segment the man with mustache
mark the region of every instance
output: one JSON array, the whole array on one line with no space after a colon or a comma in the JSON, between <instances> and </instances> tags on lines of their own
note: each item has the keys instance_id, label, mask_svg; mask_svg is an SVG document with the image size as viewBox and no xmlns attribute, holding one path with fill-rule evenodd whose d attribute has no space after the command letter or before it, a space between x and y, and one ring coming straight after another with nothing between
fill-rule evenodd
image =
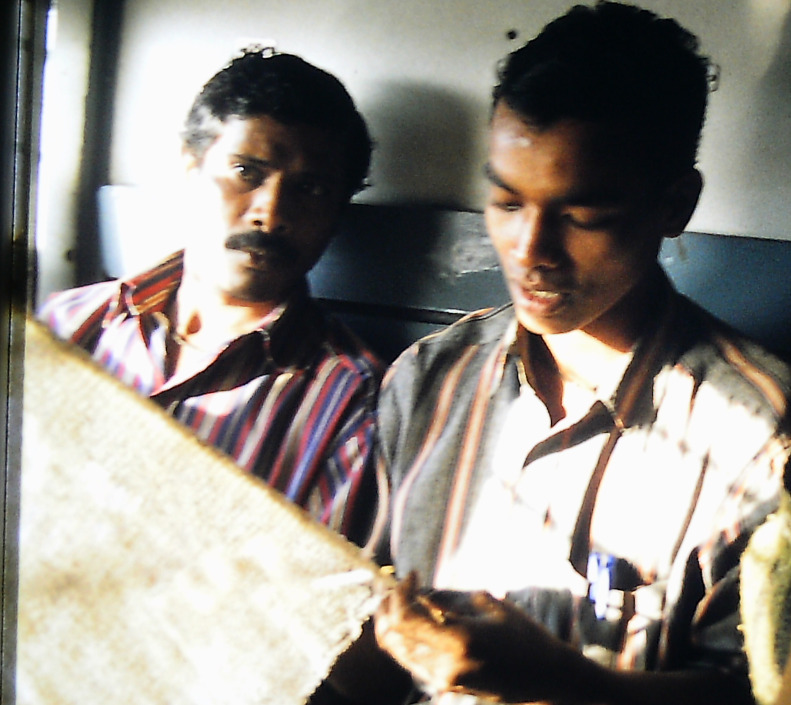
<instances>
[{"instance_id":1,"label":"man with mustache","mask_svg":"<svg viewBox=\"0 0 791 705\"><path fill-rule=\"evenodd\" d=\"M259 476L328 525L354 538L349 510L360 489L363 466L371 445L373 405L381 374L380 362L342 324L330 317L309 296L305 276L324 251L351 196L362 187L370 164L371 143L365 122L342 84L333 76L295 56L254 48L237 57L208 81L191 106L182 136L186 175L186 201L173 203L182 210L186 247L149 271L121 281L103 282L56 294L44 305L39 315L58 336L80 345L114 375L161 406L206 441L232 456L241 467Z\"/></svg>"},{"instance_id":2,"label":"man with mustache","mask_svg":"<svg viewBox=\"0 0 791 705\"><path fill-rule=\"evenodd\" d=\"M409 701L459 705L489 701L653 705L752 703L740 630L738 583L740 554L752 530L777 506L791 446L788 434L789 368L675 292L657 261L661 242L681 235L697 203L703 181L695 165L711 74L709 61L698 53L698 40L675 22L626 4L600 2L574 8L506 59L494 90L486 171L490 189L484 217L511 295L510 306L475 313L404 352L384 379L379 406L379 460L388 530L381 540L382 562L392 562L401 584L386 595L374 621L377 642L404 670L415 690ZM406 702L402 689L364 680L365 640L338 665L323 691L341 693L352 702Z\"/></svg>"}]
</instances>

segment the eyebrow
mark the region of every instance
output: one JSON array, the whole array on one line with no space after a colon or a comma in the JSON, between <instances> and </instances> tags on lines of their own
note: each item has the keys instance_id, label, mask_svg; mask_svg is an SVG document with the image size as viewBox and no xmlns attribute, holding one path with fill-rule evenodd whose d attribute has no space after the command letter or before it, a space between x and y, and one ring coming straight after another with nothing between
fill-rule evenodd
<instances>
[{"instance_id":1,"label":"eyebrow","mask_svg":"<svg viewBox=\"0 0 791 705\"><path fill-rule=\"evenodd\" d=\"M516 193L515 189L509 186L494 170L489 161L484 166L484 174L487 179L496 186L512 193Z\"/></svg>"},{"instance_id":2,"label":"eyebrow","mask_svg":"<svg viewBox=\"0 0 791 705\"><path fill-rule=\"evenodd\" d=\"M569 194L565 201L569 205L585 207L614 208L622 206L625 199L624 195L612 193L591 191L593 192L580 192L576 194ZM519 192L502 179L494 170L491 163L487 162L484 166L484 173L486 178L495 186L517 196Z\"/></svg>"},{"instance_id":3,"label":"eyebrow","mask_svg":"<svg viewBox=\"0 0 791 705\"><path fill-rule=\"evenodd\" d=\"M235 159L248 162L260 167L268 168L274 164L273 160L256 157L243 153L232 153L230 156ZM332 181L336 178L330 169L324 170L317 170L307 170L299 173L304 176L314 179Z\"/></svg>"},{"instance_id":4,"label":"eyebrow","mask_svg":"<svg viewBox=\"0 0 791 705\"><path fill-rule=\"evenodd\" d=\"M272 164L271 160L258 158L244 153L233 153L229 156L234 159L245 161L261 166L268 166Z\"/></svg>"}]
</instances>

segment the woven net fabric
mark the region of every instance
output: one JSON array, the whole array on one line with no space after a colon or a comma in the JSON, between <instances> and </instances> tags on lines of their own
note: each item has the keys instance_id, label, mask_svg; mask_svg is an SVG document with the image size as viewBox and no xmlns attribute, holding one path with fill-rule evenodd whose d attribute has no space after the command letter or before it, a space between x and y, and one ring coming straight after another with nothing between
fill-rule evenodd
<instances>
[{"instance_id":1,"label":"woven net fabric","mask_svg":"<svg viewBox=\"0 0 791 705\"><path fill-rule=\"evenodd\" d=\"M791 705L791 498L784 494L779 508L753 535L742 558L740 587L745 649L749 660L751 681L755 698L759 705Z\"/></svg>"},{"instance_id":2,"label":"woven net fabric","mask_svg":"<svg viewBox=\"0 0 791 705\"><path fill-rule=\"evenodd\" d=\"M205 444L155 406L103 372L84 353L53 339L43 327L32 321L27 324L24 391L17 675L17 700L20 705L112 705L166 703L170 705L252 705L304 703L337 658L359 634L363 623L376 607L382 576L354 545L309 518L307 514L240 469L224 455Z\"/></svg>"}]
</instances>

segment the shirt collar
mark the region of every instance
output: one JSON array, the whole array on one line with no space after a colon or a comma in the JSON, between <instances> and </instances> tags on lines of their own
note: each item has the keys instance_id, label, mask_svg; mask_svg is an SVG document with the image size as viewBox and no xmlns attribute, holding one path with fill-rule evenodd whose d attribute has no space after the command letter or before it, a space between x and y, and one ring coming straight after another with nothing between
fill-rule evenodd
<instances>
[{"instance_id":1,"label":"shirt collar","mask_svg":"<svg viewBox=\"0 0 791 705\"><path fill-rule=\"evenodd\" d=\"M624 427L653 422L656 415L653 380L659 372L675 355L675 350L679 337L676 323L678 298L665 273L660 269L657 279L656 292L653 309L646 314L646 328L635 346L633 359L626 370L614 396L614 410Z\"/></svg>"},{"instance_id":2,"label":"shirt collar","mask_svg":"<svg viewBox=\"0 0 791 705\"><path fill-rule=\"evenodd\" d=\"M311 300L307 281L303 280L288 299L263 317L255 329L241 338L258 336L267 352L277 364L285 367L306 365L324 338L324 319L315 301ZM146 272L120 281L119 294L116 305L109 310L108 319L121 315L145 317L152 314L165 314L169 301L181 284L183 273L184 251L180 250Z\"/></svg>"},{"instance_id":3,"label":"shirt collar","mask_svg":"<svg viewBox=\"0 0 791 705\"><path fill-rule=\"evenodd\" d=\"M646 315L646 327L634 348L633 356L622 377L612 398L600 402L608 409L616 424L625 427L652 422L655 415L652 380L673 354L674 345L677 296L665 273L660 269L657 278L655 308ZM552 374L552 367L541 363L540 356L549 354L540 335L521 330L515 318L504 333L503 345L518 367L520 384L528 383L535 391L543 387L537 383L539 374ZM555 369L554 374L559 375Z\"/></svg>"},{"instance_id":4,"label":"shirt collar","mask_svg":"<svg viewBox=\"0 0 791 705\"><path fill-rule=\"evenodd\" d=\"M160 312L164 311L170 298L175 292L181 282L183 271L183 250L175 253L153 268L143 273L120 281L119 296L116 306L107 313L110 318L125 314L131 316L139 316L147 313Z\"/></svg>"},{"instance_id":5,"label":"shirt collar","mask_svg":"<svg viewBox=\"0 0 791 705\"><path fill-rule=\"evenodd\" d=\"M286 367L305 367L313 357L325 338L326 320L317 303L310 297L307 281L279 308L279 314L273 317L274 311L262 322L261 330L270 355L277 364Z\"/></svg>"}]
</instances>

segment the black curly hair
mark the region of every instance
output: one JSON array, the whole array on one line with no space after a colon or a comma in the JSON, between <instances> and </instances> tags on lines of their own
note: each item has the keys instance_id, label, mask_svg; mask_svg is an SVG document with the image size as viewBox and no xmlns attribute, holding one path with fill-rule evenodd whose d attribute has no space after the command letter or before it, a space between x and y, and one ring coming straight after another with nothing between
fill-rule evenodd
<instances>
[{"instance_id":1,"label":"black curly hair","mask_svg":"<svg viewBox=\"0 0 791 705\"><path fill-rule=\"evenodd\" d=\"M195 99L186 120L182 135L184 147L200 159L219 133L223 122L230 117L248 118L265 114L282 123L308 125L326 129L344 140L347 154L346 174L348 198L364 187L370 165L372 145L366 123L343 84L333 75L292 54L279 53L270 48L255 47L244 51L210 79Z\"/></svg>"},{"instance_id":2,"label":"black curly hair","mask_svg":"<svg viewBox=\"0 0 791 705\"><path fill-rule=\"evenodd\" d=\"M493 108L502 100L528 123L542 129L564 118L619 125L628 129L653 172L660 179L671 179L694 167L706 110L709 91L716 79L716 67L699 52L699 39L672 19L664 19L649 11L632 5L601 0L594 5L575 5L566 14L551 22L533 39L507 57L498 69L498 82L493 91Z\"/></svg>"}]
</instances>

